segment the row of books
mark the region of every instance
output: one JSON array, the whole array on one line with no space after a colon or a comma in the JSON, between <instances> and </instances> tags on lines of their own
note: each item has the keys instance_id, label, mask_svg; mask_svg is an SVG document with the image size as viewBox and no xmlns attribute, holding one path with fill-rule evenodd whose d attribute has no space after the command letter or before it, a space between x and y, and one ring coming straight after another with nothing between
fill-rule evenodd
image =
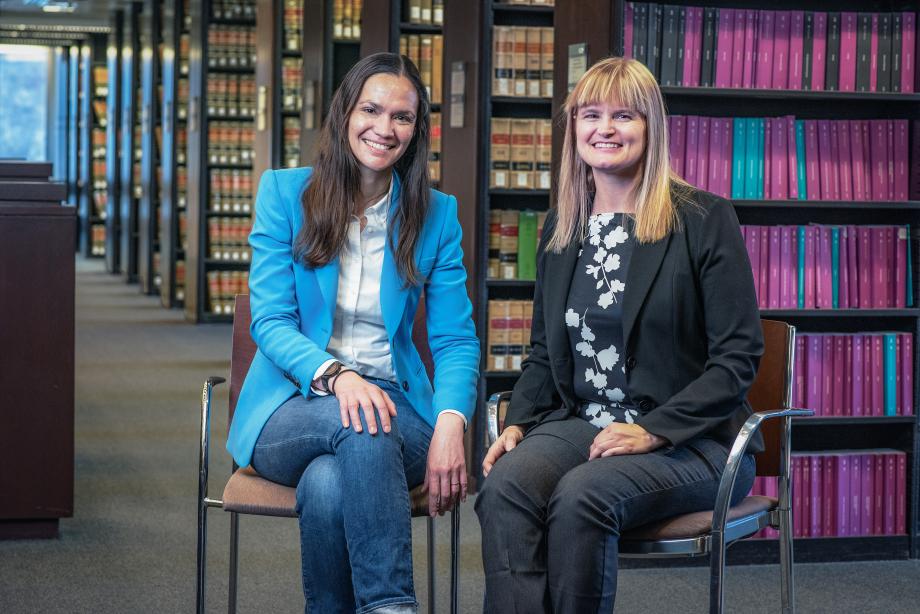
<instances>
[{"instance_id":1,"label":"row of books","mask_svg":"<svg viewBox=\"0 0 920 614\"><path fill-rule=\"evenodd\" d=\"M426 87L430 102L434 104L441 104L443 96L443 35L428 35L402 34L399 40L399 53L410 58L418 68L423 83Z\"/></svg>"},{"instance_id":2,"label":"row of books","mask_svg":"<svg viewBox=\"0 0 920 614\"><path fill-rule=\"evenodd\" d=\"M256 108L256 84L254 75L234 75L218 74L209 76L207 80L207 107L209 116L237 116L254 117Z\"/></svg>"},{"instance_id":3,"label":"row of books","mask_svg":"<svg viewBox=\"0 0 920 614\"><path fill-rule=\"evenodd\" d=\"M106 151L106 141L107 135L105 130L99 126L92 129L92 145L91 156L95 159L104 159Z\"/></svg>"},{"instance_id":4,"label":"row of books","mask_svg":"<svg viewBox=\"0 0 920 614\"><path fill-rule=\"evenodd\" d=\"M174 276L175 292L176 301L184 301L185 295L186 264L184 259L177 259L175 262Z\"/></svg>"},{"instance_id":5,"label":"row of books","mask_svg":"<svg viewBox=\"0 0 920 614\"><path fill-rule=\"evenodd\" d=\"M208 64L209 68L235 67L246 68L255 66L256 59L255 32L254 27L246 27L213 25L208 28Z\"/></svg>"},{"instance_id":6,"label":"row of books","mask_svg":"<svg viewBox=\"0 0 920 614\"><path fill-rule=\"evenodd\" d=\"M405 0L403 15L408 18L404 20L412 24L443 25L444 5L444 0Z\"/></svg>"},{"instance_id":7,"label":"row of books","mask_svg":"<svg viewBox=\"0 0 920 614\"><path fill-rule=\"evenodd\" d=\"M253 157L254 127L251 122L221 121L210 121L208 125L208 148L209 160L211 164L246 164L251 162Z\"/></svg>"},{"instance_id":8,"label":"row of books","mask_svg":"<svg viewBox=\"0 0 920 614\"><path fill-rule=\"evenodd\" d=\"M489 184L491 188L508 189L537 189L546 190L550 189L552 146L552 121L548 119L525 119L493 117L490 121L490 173Z\"/></svg>"},{"instance_id":9,"label":"row of books","mask_svg":"<svg viewBox=\"0 0 920 614\"><path fill-rule=\"evenodd\" d=\"M108 198L107 190L103 189L97 189L92 192L92 197L93 209L91 215L98 219L105 219L106 215L106 206Z\"/></svg>"},{"instance_id":10,"label":"row of books","mask_svg":"<svg viewBox=\"0 0 920 614\"><path fill-rule=\"evenodd\" d=\"M94 99L92 103L94 125L104 129L107 125L107 103L105 99Z\"/></svg>"},{"instance_id":11,"label":"row of books","mask_svg":"<svg viewBox=\"0 0 920 614\"><path fill-rule=\"evenodd\" d=\"M359 41L361 37L361 17L363 0L333 0L332 15L333 36L334 40Z\"/></svg>"},{"instance_id":12,"label":"row of books","mask_svg":"<svg viewBox=\"0 0 920 614\"><path fill-rule=\"evenodd\" d=\"M544 6L555 6L555 0L495 0L495 4L521 5Z\"/></svg>"},{"instance_id":13,"label":"row of books","mask_svg":"<svg viewBox=\"0 0 920 614\"><path fill-rule=\"evenodd\" d=\"M530 353L530 337L533 306L532 301L524 300L488 300L488 316L487 371L520 371L522 361Z\"/></svg>"},{"instance_id":14,"label":"row of books","mask_svg":"<svg viewBox=\"0 0 920 614\"><path fill-rule=\"evenodd\" d=\"M284 50L295 52L300 52L302 49L303 0L285 0L282 19L283 30Z\"/></svg>"},{"instance_id":15,"label":"row of books","mask_svg":"<svg viewBox=\"0 0 920 614\"><path fill-rule=\"evenodd\" d=\"M188 76L190 68L190 49L191 37L187 28L180 34L179 43L179 72L180 76Z\"/></svg>"},{"instance_id":16,"label":"row of books","mask_svg":"<svg viewBox=\"0 0 920 614\"><path fill-rule=\"evenodd\" d=\"M251 249L248 244L248 237L252 228L252 220L248 218L226 217L209 217L208 222L208 235L209 257L215 260L246 262L250 261Z\"/></svg>"},{"instance_id":17,"label":"row of books","mask_svg":"<svg viewBox=\"0 0 920 614\"><path fill-rule=\"evenodd\" d=\"M793 116L758 118L727 118L673 115L668 118L672 169L693 185L728 198L739 199L865 201L907 201L909 197L909 123L907 119L835 120L798 120Z\"/></svg>"},{"instance_id":18,"label":"row of books","mask_svg":"<svg viewBox=\"0 0 920 614\"><path fill-rule=\"evenodd\" d=\"M256 4L255 0L214 0L211 4L211 15L213 19L255 19L256 9ZM191 13L187 12L184 14L188 15Z\"/></svg>"},{"instance_id":19,"label":"row of books","mask_svg":"<svg viewBox=\"0 0 920 614\"><path fill-rule=\"evenodd\" d=\"M689 7L629 1L626 5L624 44L625 54L644 62L664 86L735 88L860 92L914 92L917 13L832 12Z\"/></svg>"},{"instance_id":20,"label":"row of books","mask_svg":"<svg viewBox=\"0 0 920 614\"><path fill-rule=\"evenodd\" d=\"M913 299L909 236L909 226L830 226L820 225L798 226L762 226L744 225L742 231L754 275L754 283L760 309L876 309L912 307Z\"/></svg>"},{"instance_id":21,"label":"row of books","mask_svg":"<svg viewBox=\"0 0 920 614\"><path fill-rule=\"evenodd\" d=\"M554 34L553 28L541 27L506 26L493 26L493 66L492 95L539 98L551 98L553 94L553 66Z\"/></svg>"},{"instance_id":22,"label":"row of books","mask_svg":"<svg viewBox=\"0 0 920 614\"><path fill-rule=\"evenodd\" d=\"M515 279L534 280L536 276L536 251L546 217L546 212L490 209L488 268L487 277L491 279Z\"/></svg>"},{"instance_id":23,"label":"row of books","mask_svg":"<svg viewBox=\"0 0 920 614\"><path fill-rule=\"evenodd\" d=\"M792 460L792 495L793 537L833 537L883 535L902 535L906 533L907 488L907 455L901 451L881 449L870 451L843 451L812 455L793 455ZM777 497L777 478L758 477L755 481L751 494ZM760 537L776 537L778 532L770 527L760 532Z\"/></svg>"},{"instance_id":24,"label":"row of books","mask_svg":"<svg viewBox=\"0 0 920 614\"><path fill-rule=\"evenodd\" d=\"M833 334L800 333L796 337L793 395L794 406L811 408L819 416L908 416L913 414L913 368L912 333L885 333Z\"/></svg>"},{"instance_id":25,"label":"row of books","mask_svg":"<svg viewBox=\"0 0 920 614\"><path fill-rule=\"evenodd\" d=\"M435 184L439 183L441 178L441 158L442 116L441 112L432 112L430 115L430 145L428 165L430 181Z\"/></svg>"},{"instance_id":26,"label":"row of books","mask_svg":"<svg viewBox=\"0 0 920 614\"><path fill-rule=\"evenodd\" d=\"M213 169L210 174L209 207L209 212L236 213L250 213L252 206L253 180L251 170L243 169Z\"/></svg>"},{"instance_id":27,"label":"row of books","mask_svg":"<svg viewBox=\"0 0 920 614\"><path fill-rule=\"evenodd\" d=\"M211 313L222 315L233 315L234 299L237 294L248 294L248 271L217 271L213 270L207 272L208 294L208 303Z\"/></svg>"},{"instance_id":28,"label":"row of books","mask_svg":"<svg viewBox=\"0 0 920 614\"><path fill-rule=\"evenodd\" d=\"M299 118L293 117L288 117L283 119L282 150L282 162L286 167L293 168L300 165L301 143L300 145L301 133L301 124Z\"/></svg>"},{"instance_id":29,"label":"row of books","mask_svg":"<svg viewBox=\"0 0 920 614\"><path fill-rule=\"evenodd\" d=\"M91 165L93 175L92 177L94 189L99 188L106 188L106 163L104 157L102 158L93 158Z\"/></svg>"},{"instance_id":30,"label":"row of books","mask_svg":"<svg viewBox=\"0 0 920 614\"><path fill-rule=\"evenodd\" d=\"M299 112L303 108L304 102L303 73L303 58L283 58L281 72L281 107L282 111L290 111ZM313 91L311 87L308 91L308 95L312 95ZM312 106L312 99L307 103Z\"/></svg>"},{"instance_id":31,"label":"row of books","mask_svg":"<svg viewBox=\"0 0 920 614\"><path fill-rule=\"evenodd\" d=\"M104 224L92 224L90 232L91 236L90 249L91 256L104 256L106 251L105 248L106 228Z\"/></svg>"}]
</instances>

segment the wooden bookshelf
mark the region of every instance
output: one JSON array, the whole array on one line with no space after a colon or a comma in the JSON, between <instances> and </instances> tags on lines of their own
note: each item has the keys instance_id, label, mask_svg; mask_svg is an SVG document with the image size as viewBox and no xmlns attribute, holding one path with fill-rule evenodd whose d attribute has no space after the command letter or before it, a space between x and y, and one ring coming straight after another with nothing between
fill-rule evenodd
<instances>
[{"instance_id":1,"label":"wooden bookshelf","mask_svg":"<svg viewBox=\"0 0 920 614\"><path fill-rule=\"evenodd\" d=\"M80 253L87 257L102 257L108 253L109 216L112 212L110 208L112 171L110 166L113 155L109 150L109 139L115 137L110 125L113 118L112 105L112 90L108 81L101 78L111 74L106 63L106 40L99 36L93 36L83 43L79 53L79 81L78 142L78 174L77 191L79 199L78 219Z\"/></svg>"}]
</instances>

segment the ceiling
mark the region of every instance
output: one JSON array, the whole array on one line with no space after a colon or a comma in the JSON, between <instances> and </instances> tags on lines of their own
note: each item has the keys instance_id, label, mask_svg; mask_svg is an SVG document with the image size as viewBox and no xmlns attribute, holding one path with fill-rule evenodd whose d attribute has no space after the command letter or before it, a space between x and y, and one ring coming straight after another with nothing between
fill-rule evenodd
<instances>
[{"instance_id":1,"label":"ceiling","mask_svg":"<svg viewBox=\"0 0 920 614\"><path fill-rule=\"evenodd\" d=\"M120 5L128 4L128 1L106 0L0 0L0 25L25 25L30 28L43 29L49 26L61 26L76 29L88 26L107 26L109 11ZM43 10L43 6L68 3L73 7L73 12L47 12Z\"/></svg>"}]
</instances>

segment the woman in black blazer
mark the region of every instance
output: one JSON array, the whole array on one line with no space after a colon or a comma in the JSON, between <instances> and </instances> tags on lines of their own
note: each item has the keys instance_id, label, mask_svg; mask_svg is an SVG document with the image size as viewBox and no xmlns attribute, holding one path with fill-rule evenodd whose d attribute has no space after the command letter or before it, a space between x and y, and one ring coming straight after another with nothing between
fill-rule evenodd
<instances>
[{"instance_id":1,"label":"woman in black blazer","mask_svg":"<svg viewBox=\"0 0 920 614\"><path fill-rule=\"evenodd\" d=\"M744 399L756 372L763 344L751 269L736 216L729 201L693 188L670 171L665 108L653 75L638 61L611 57L589 68L565 102L566 126L560 169L557 207L548 216L539 247L530 354L514 389L502 435L488 451L482 467L487 477L475 503L482 527L487 612L611 612L615 598L619 533L673 515L712 508L730 444L752 411ZM753 456L747 455L738 478L733 503L748 493L755 475ZM759 439L750 451L763 448Z\"/></svg>"}]
</instances>

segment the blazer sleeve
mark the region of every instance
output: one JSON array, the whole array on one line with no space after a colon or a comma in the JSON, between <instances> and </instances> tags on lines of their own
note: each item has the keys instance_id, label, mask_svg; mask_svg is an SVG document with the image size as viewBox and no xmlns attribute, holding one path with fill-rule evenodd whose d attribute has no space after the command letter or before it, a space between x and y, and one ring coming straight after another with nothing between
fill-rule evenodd
<instances>
[{"instance_id":1,"label":"blazer sleeve","mask_svg":"<svg viewBox=\"0 0 920 614\"><path fill-rule=\"evenodd\" d=\"M728 201L720 199L707 205L708 213L697 226L696 248L691 255L701 298L708 356L701 374L664 403L638 418L636 422L649 432L665 438L677 446L708 432L741 407L755 376L763 350L763 339L751 268L739 225L732 206Z\"/></svg>"},{"instance_id":2,"label":"blazer sleeve","mask_svg":"<svg viewBox=\"0 0 920 614\"><path fill-rule=\"evenodd\" d=\"M457 202L455 196L448 196L447 201L448 205L438 245L436 260L425 283L426 317L429 344L434 364L434 386L433 407L436 415L447 408L459 411L470 421L475 410L480 356L480 347L472 317L472 307L466 289L467 274L463 264L462 231L457 215Z\"/></svg>"},{"instance_id":3,"label":"blazer sleeve","mask_svg":"<svg viewBox=\"0 0 920 614\"><path fill-rule=\"evenodd\" d=\"M552 374L546 342L545 323L542 301L542 281L545 264L546 243L554 230L556 215L553 209L545 221L537 256L537 270L534 294L531 336L531 352L522 363L522 373L515 385L505 419L505 426L516 425L521 427L526 431L540 421L545 414L557 409L562 405Z\"/></svg>"},{"instance_id":4,"label":"blazer sleeve","mask_svg":"<svg viewBox=\"0 0 920 614\"><path fill-rule=\"evenodd\" d=\"M249 240L252 250L249 283L252 320L250 332L259 350L293 382L305 396L309 395L313 376L320 365L333 357L302 333L300 329L300 317L295 290L293 248L293 225L282 197L274 171L268 169L261 178L256 199L256 214Z\"/></svg>"}]
</instances>

